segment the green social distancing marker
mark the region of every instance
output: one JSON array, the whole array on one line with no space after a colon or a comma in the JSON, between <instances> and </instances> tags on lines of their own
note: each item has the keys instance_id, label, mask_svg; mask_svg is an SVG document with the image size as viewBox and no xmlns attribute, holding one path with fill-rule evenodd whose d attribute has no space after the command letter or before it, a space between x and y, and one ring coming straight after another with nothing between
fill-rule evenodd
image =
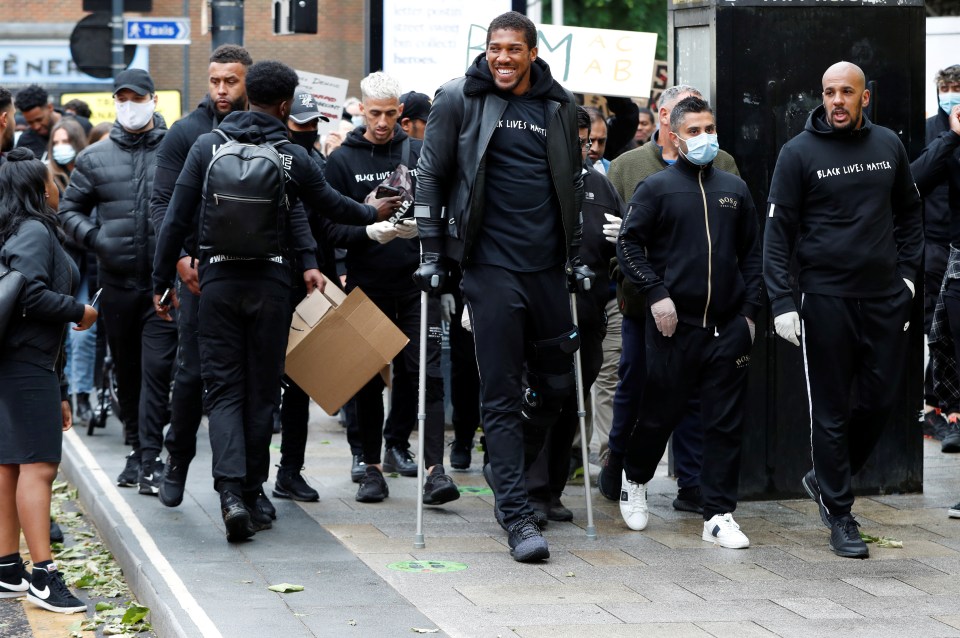
<instances>
[{"instance_id":1,"label":"green social distancing marker","mask_svg":"<svg viewBox=\"0 0 960 638\"><path fill-rule=\"evenodd\" d=\"M489 487L469 486L460 486L458 491L462 494L483 495L493 495L492 491Z\"/></svg>"},{"instance_id":2,"label":"green social distancing marker","mask_svg":"<svg viewBox=\"0 0 960 638\"><path fill-rule=\"evenodd\" d=\"M445 573L456 572L466 570L468 566L466 564L452 561L430 561L422 560L420 561L402 561L389 564L387 567L393 570L410 573Z\"/></svg>"}]
</instances>

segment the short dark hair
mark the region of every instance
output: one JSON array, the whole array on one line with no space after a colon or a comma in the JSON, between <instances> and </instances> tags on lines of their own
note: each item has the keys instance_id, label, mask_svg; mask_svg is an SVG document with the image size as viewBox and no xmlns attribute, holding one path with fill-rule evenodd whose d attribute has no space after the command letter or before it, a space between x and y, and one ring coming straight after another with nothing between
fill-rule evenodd
<instances>
[{"instance_id":1,"label":"short dark hair","mask_svg":"<svg viewBox=\"0 0 960 638\"><path fill-rule=\"evenodd\" d=\"M249 67L245 81L247 96L250 103L260 107L273 106L283 101L292 99L298 84L298 78L294 70L282 62L271 60L257 62Z\"/></svg>"},{"instance_id":2,"label":"short dark hair","mask_svg":"<svg viewBox=\"0 0 960 638\"><path fill-rule=\"evenodd\" d=\"M606 123L606 121L601 112L598 108L589 106L584 108L587 114L590 119L591 125L596 122L599 121Z\"/></svg>"},{"instance_id":3,"label":"short dark hair","mask_svg":"<svg viewBox=\"0 0 960 638\"><path fill-rule=\"evenodd\" d=\"M209 59L209 63L239 63L249 68L253 63L252 58L246 49L241 46L233 44L225 44L216 48L212 53Z\"/></svg>"},{"instance_id":4,"label":"short dark hair","mask_svg":"<svg viewBox=\"0 0 960 638\"><path fill-rule=\"evenodd\" d=\"M26 112L38 107L43 107L48 105L49 101L49 95L43 88L35 84L20 90L17 94L15 100L16 107L22 112Z\"/></svg>"},{"instance_id":5,"label":"short dark hair","mask_svg":"<svg viewBox=\"0 0 960 638\"><path fill-rule=\"evenodd\" d=\"M7 110L13 102L13 97L10 91L0 86L0 112L3 112Z\"/></svg>"},{"instance_id":6,"label":"short dark hair","mask_svg":"<svg viewBox=\"0 0 960 638\"><path fill-rule=\"evenodd\" d=\"M85 101L78 99L73 99L64 104L63 105L63 109L73 111L76 115L90 119L92 113L89 106Z\"/></svg>"},{"instance_id":7,"label":"short dark hair","mask_svg":"<svg viewBox=\"0 0 960 638\"><path fill-rule=\"evenodd\" d=\"M638 117L641 115L646 115L651 118L651 122L656 122L656 116L653 111L649 108L644 107L640 107L638 113Z\"/></svg>"},{"instance_id":8,"label":"short dark hair","mask_svg":"<svg viewBox=\"0 0 960 638\"><path fill-rule=\"evenodd\" d=\"M577 114L577 121L578 129L590 128L591 124L590 116L585 108L581 106L577 106L576 110Z\"/></svg>"},{"instance_id":9,"label":"short dark hair","mask_svg":"<svg viewBox=\"0 0 960 638\"><path fill-rule=\"evenodd\" d=\"M538 36L537 30L535 24L526 16L513 10L500 15L493 19L488 28L486 39L486 44L489 45L491 34L495 30L507 30L521 32L524 36L528 47L532 49L537 46Z\"/></svg>"},{"instance_id":10,"label":"short dark hair","mask_svg":"<svg viewBox=\"0 0 960 638\"><path fill-rule=\"evenodd\" d=\"M713 110L707 102L700 97L690 96L679 101L671 111L670 122L671 129L677 131L686 115L690 113L697 113L708 112L712 114Z\"/></svg>"}]
</instances>

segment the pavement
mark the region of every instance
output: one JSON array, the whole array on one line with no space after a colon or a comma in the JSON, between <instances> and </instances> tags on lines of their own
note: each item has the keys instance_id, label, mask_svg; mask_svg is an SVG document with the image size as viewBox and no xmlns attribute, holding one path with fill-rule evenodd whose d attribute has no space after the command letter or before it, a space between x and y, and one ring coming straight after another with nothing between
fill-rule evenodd
<instances>
[{"instance_id":1,"label":"pavement","mask_svg":"<svg viewBox=\"0 0 960 638\"><path fill-rule=\"evenodd\" d=\"M184 503L167 509L157 499L114 485L125 459L120 424L113 419L93 437L73 430L65 439L62 473L78 488L81 501L114 554L138 600L151 609L152 626L159 637L308 636L400 637L421 634L467 638L694 637L960 637L960 520L947 518L947 508L960 500L960 455L942 454L936 441L925 441L924 494L858 497L854 510L865 533L902 540L902 549L874 547L868 560L842 559L828 550L828 535L811 500L743 502L734 516L752 542L747 550L729 550L701 541L702 518L671 509L677 486L663 463L649 487L650 523L645 532L631 532L622 521L617 505L592 492L597 540L587 540L583 486L568 486L563 501L575 514L574 523L550 523L546 530L551 558L540 564L517 564L509 555L506 538L493 518L493 501L480 472L478 452L469 471L450 472L464 492L460 499L441 508L424 508L425 549L414 549L416 479L388 476L390 498L379 504L357 504L345 432L337 421L313 406L304 476L321 494L318 504L272 499L279 514L273 528L242 544L227 544L210 473L210 452L203 426L198 457L191 466ZM302 592L276 594L267 587L284 583L303 586ZM271 447L275 462L279 460L279 434Z\"/></svg>"}]
</instances>

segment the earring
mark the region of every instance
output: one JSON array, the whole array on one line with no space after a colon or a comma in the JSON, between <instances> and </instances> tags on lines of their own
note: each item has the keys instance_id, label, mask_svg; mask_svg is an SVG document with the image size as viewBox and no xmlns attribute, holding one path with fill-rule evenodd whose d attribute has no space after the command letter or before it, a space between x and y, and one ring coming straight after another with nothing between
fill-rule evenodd
<instances>
[{"instance_id":1,"label":"earring","mask_svg":"<svg viewBox=\"0 0 960 638\"><path fill-rule=\"evenodd\" d=\"M45 199L49 199L49 194L46 190L44 195L45 197Z\"/></svg>"}]
</instances>

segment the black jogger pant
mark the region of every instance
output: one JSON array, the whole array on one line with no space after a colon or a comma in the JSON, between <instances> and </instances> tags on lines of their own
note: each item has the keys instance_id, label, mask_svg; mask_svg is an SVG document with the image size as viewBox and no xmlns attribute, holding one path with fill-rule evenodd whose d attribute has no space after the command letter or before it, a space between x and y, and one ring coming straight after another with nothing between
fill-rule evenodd
<instances>
[{"instance_id":1,"label":"black jogger pant","mask_svg":"<svg viewBox=\"0 0 960 638\"><path fill-rule=\"evenodd\" d=\"M470 264L463 269L463 287L473 327L480 381L481 407L486 450L493 477L495 498L503 516L503 525L508 528L523 516L532 515L525 486L524 426L521 415L524 365L532 343L557 338L572 330L572 323L565 275L561 266L537 272L520 272L483 264ZM557 375L573 373L573 355L569 354L556 363L556 369L541 372Z\"/></svg>"},{"instance_id":2,"label":"black jogger pant","mask_svg":"<svg viewBox=\"0 0 960 638\"><path fill-rule=\"evenodd\" d=\"M747 319L738 315L723 325L706 328L679 323L673 337L664 337L651 319L646 322L646 351L647 377L641 401L640 417L630 437L624 467L628 480L646 484L652 479L665 450L670 435L683 418L690 399L699 390L703 428L703 458L700 481L705 521L717 514L732 513L737 506L742 429L745 411L747 373L752 345Z\"/></svg>"},{"instance_id":3,"label":"black jogger pant","mask_svg":"<svg viewBox=\"0 0 960 638\"><path fill-rule=\"evenodd\" d=\"M206 392L204 398L209 420L209 432L213 457L214 489L240 494L256 492L268 476L273 417L277 404L291 317L288 286L273 279L244 278L240 279L219 279L204 284L199 307L201 371Z\"/></svg>"},{"instance_id":4,"label":"black jogger pant","mask_svg":"<svg viewBox=\"0 0 960 638\"><path fill-rule=\"evenodd\" d=\"M171 425L165 439L165 446L170 456L182 463L190 463L196 455L197 436L203 413L203 385L201 377L198 336L199 332L199 297L190 292L178 277L176 281L176 290L179 301L179 307L176 314L178 343L173 389L171 401Z\"/></svg>"},{"instance_id":5,"label":"black jogger pant","mask_svg":"<svg viewBox=\"0 0 960 638\"><path fill-rule=\"evenodd\" d=\"M811 410L811 440L813 464L824 504L831 515L837 516L850 513L854 500L850 478L862 469L892 414L902 373L908 341L905 326L910 316L912 297L905 285L900 294L878 298L844 298L808 293L803 294L800 312L802 322L803 350Z\"/></svg>"}]
</instances>

